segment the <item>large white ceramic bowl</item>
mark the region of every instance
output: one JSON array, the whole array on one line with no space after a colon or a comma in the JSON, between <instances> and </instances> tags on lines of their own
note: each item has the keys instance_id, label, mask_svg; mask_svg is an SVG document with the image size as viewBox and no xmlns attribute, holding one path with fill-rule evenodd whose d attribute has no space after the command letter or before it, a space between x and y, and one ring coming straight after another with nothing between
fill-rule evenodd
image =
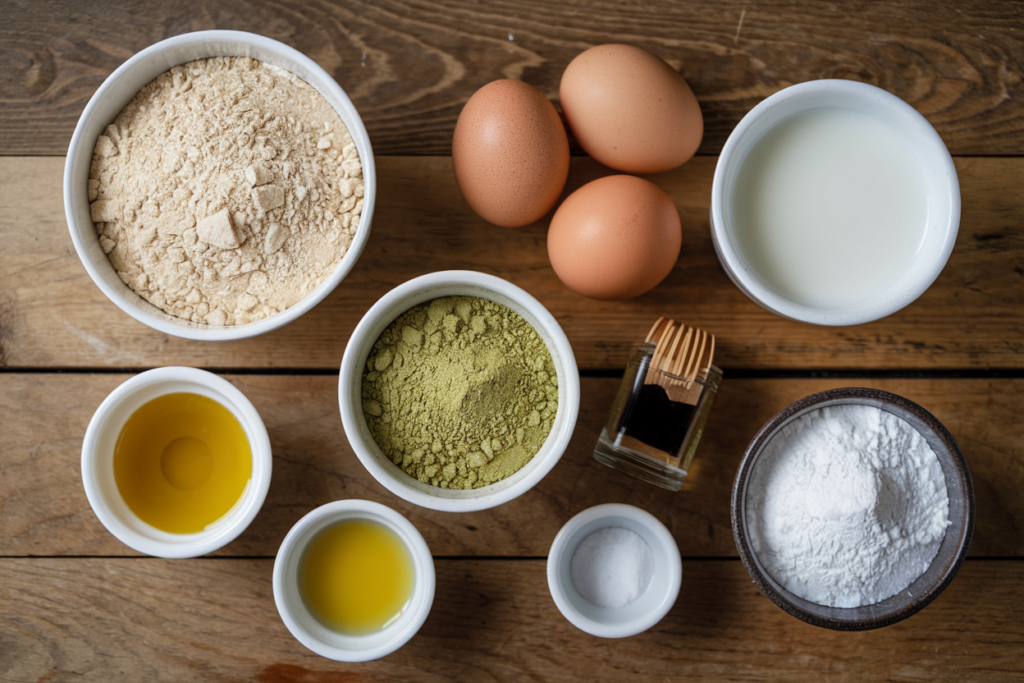
<instances>
[{"instance_id":1,"label":"large white ceramic bowl","mask_svg":"<svg viewBox=\"0 0 1024 683\"><path fill-rule=\"evenodd\" d=\"M375 203L376 179L373 153L365 126L350 99L328 73L301 52L270 38L240 31L203 31L176 36L153 45L132 56L106 79L87 104L75 129L66 158L63 192L66 218L77 253L93 281L113 303L138 321L166 334L196 340L230 340L255 336L278 328L294 320L312 308L334 290L355 264L369 237ZM89 170L97 138L143 87L171 68L187 62L216 56L245 56L282 68L296 75L318 91L337 112L351 135L362 163L364 184L363 208L359 225L348 251L332 274L303 299L281 313L249 324L220 327L193 323L168 314L142 298L121 281L101 247L91 218L88 191Z\"/></svg>"},{"instance_id":2,"label":"large white ceramic bowl","mask_svg":"<svg viewBox=\"0 0 1024 683\"><path fill-rule=\"evenodd\" d=\"M202 370L184 367L165 367L148 371L135 376L118 386L98 407L87 428L83 444L81 464L83 483L89 502L100 521L113 535L130 547L145 554L167 558L183 558L200 556L218 549L233 540L247 528L261 508L270 485L272 460L269 438L263 422L255 408L243 393L223 378ZM223 517L199 533L178 534L162 531L141 520L128 506L120 495L114 474L113 457L118 438L129 417L143 405L163 395L181 392L199 394L218 402L231 412L243 428L252 453L252 471L250 480L237 504Z\"/></svg>"},{"instance_id":3,"label":"large white ceramic bowl","mask_svg":"<svg viewBox=\"0 0 1024 683\"><path fill-rule=\"evenodd\" d=\"M946 264L955 242L959 226L961 202L957 174L951 157L941 138L925 118L903 100L877 87L853 81L827 79L803 83L783 89L758 104L743 118L730 135L719 158L713 179L711 221L713 243L722 266L737 287L756 303L783 317L820 325L851 325L872 321L894 313L912 302L932 284ZM746 257L735 235L733 211L733 193L740 170L750 150L770 129L800 113L819 108L850 109L867 114L889 126L908 142L917 157L927 195L927 220L923 240L912 259L904 265L903 275L888 289L841 310L829 310L807 306L790 300L768 285Z\"/></svg>"},{"instance_id":4,"label":"large white ceramic bowl","mask_svg":"<svg viewBox=\"0 0 1024 683\"><path fill-rule=\"evenodd\" d=\"M576 627L592 635L607 638L619 638L633 636L654 626L668 613L677 600L682 581L682 564L677 544L668 529L650 513L633 506L621 504L603 504L585 510L568 521L555 537L548 555L546 572L550 593L560 612ZM571 562L577 547L591 534L610 527L625 528L638 534L651 549L654 571L647 589L633 602L621 607L604 607L591 603L581 595L572 581Z\"/></svg>"},{"instance_id":5,"label":"large white ceramic bowl","mask_svg":"<svg viewBox=\"0 0 1024 683\"><path fill-rule=\"evenodd\" d=\"M498 277L473 271L442 271L418 277L395 288L379 300L364 316L352 334L344 353L339 380L339 401L344 430L356 455L375 479L395 495L420 506L441 511L464 512L487 509L512 500L532 488L555 466L567 447L577 420L580 398L579 374L571 346L558 323L542 304L524 290ZM471 296L484 298L506 306L520 315L537 331L549 350L557 373L558 387L558 408L550 434L538 453L521 469L510 477L489 486L468 490L445 489L422 483L405 473L380 450L367 426L362 409L361 390L363 371L373 345L386 327L398 316L416 305L441 297Z\"/></svg>"},{"instance_id":6,"label":"large white ceramic bowl","mask_svg":"<svg viewBox=\"0 0 1024 683\"><path fill-rule=\"evenodd\" d=\"M333 502L317 508L304 517L289 531L278 552L273 570L273 589L276 606L285 625L298 641L318 655L338 661L362 662L380 658L400 648L416 634L428 616L435 594L435 572L433 559L425 540L413 524L393 509L375 502L354 499ZM368 520L385 525L399 537L409 550L414 566L414 583L411 597L401 615L378 632L364 635L346 635L326 627L313 616L303 601L298 580L299 565L306 546L320 531L336 522L353 519Z\"/></svg>"}]
</instances>

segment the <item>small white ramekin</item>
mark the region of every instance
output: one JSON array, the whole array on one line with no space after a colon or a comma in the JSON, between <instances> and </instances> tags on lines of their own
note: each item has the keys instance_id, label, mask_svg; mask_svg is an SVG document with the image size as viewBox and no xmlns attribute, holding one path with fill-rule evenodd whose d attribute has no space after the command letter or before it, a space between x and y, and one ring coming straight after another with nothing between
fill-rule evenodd
<instances>
[{"instance_id":1,"label":"small white ramekin","mask_svg":"<svg viewBox=\"0 0 1024 683\"><path fill-rule=\"evenodd\" d=\"M149 555L166 558L184 558L200 556L218 549L233 540L245 530L259 512L269 488L272 468L271 446L265 426L255 408L242 392L221 377L202 370L184 367L164 367L144 372L129 379L108 395L95 412L87 428L83 444L81 466L85 492L92 508L103 525L118 539L135 550ZM161 396L180 392L199 394L216 401L232 412L244 430L252 452L252 472L250 480L238 502L226 515L201 532L192 534L174 534L157 529L138 518L121 497L114 477L113 460L115 445L128 418L144 404Z\"/></svg>"},{"instance_id":2,"label":"small white ramekin","mask_svg":"<svg viewBox=\"0 0 1024 683\"><path fill-rule=\"evenodd\" d=\"M586 633L605 638L619 638L632 636L647 630L659 622L675 604L681 587L682 565L678 547L670 532L659 520L649 513L633 506L621 504L602 504L583 511L567 522L557 534L550 549L547 561L547 582L553 599L560 612L575 626ZM654 572L647 590L633 603L620 607L609 608L595 605L581 596L572 581L570 569L572 557L580 543L593 533L609 527L618 527L630 530L641 536L650 548L653 556Z\"/></svg>"},{"instance_id":3,"label":"small white ramekin","mask_svg":"<svg viewBox=\"0 0 1024 683\"><path fill-rule=\"evenodd\" d=\"M473 271L442 271L415 278L393 289L372 306L356 327L344 352L339 381L339 402L344 430L356 455L375 479L391 492L405 500L430 509L452 512L465 512L487 509L512 500L532 488L555 466L567 447L578 417L580 398L579 376L573 351L561 327L543 305L524 290L498 277ZM407 474L384 455L367 427L362 407L361 394L363 370L373 346L381 333L398 316L413 307L436 298L449 296L471 296L484 298L506 306L520 315L537 331L551 353L558 380L558 408L550 434L538 453L521 469L510 477L489 486L468 490L446 489L424 484Z\"/></svg>"},{"instance_id":4,"label":"small white ramekin","mask_svg":"<svg viewBox=\"0 0 1024 683\"><path fill-rule=\"evenodd\" d=\"M779 91L757 105L743 118L730 135L719 157L713 180L710 222L714 247L724 269L736 286L754 302L783 317L814 324L835 326L865 323L890 315L914 301L934 282L948 260L958 233L961 203L957 173L951 157L940 136L923 116L903 100L875 86L847 80L825 79L798 84ZM841 310L824 310L795 303L781 296L766 284L746 260L734 235L732 208L733 191L740 169L752 147L768 131L796 114L818 108L839 108L856 110L870 115L892 127L912 148L919 158L927 190L928 216L923 243L902 277L890 289L853 307Z\"/></svg>"},{"instance_id":5,"label":"small white ramekin","mask_svg":"<svg viewBox=\"0 0 1024 683\"><path fill-rule=\"evenodd\" d=\"M379 503L364 500L350 499L326 504L310 512L292 527L278 551L273 570L273 589L276 606L287 628L300 643L318 655L338 661L359 662L377 659L393 652L409 641L419 630L429 614L435 593L435 573L433 559L425 540L413 524L396 511ZM353 519L371 520L385 525L399 536L409 550L414 564L414 587L408 605L400 617L378 632L360 636L345 635L325 627L309 611L302 598L298 583L298 568L304 549L317 533L335 522Z\"/></svg>"},{"instance_id":6,"label":"small white ramekin","mask_svg":"<svg viewBox=\"0 0 1024 683\"><path fill-rule=\"evenodd\" d=\"M78 122L69 146L65 167L63 193L66 218L77 253L93 281L113 303L139 322L166 334L189 339L222 341L251 337L274 330L296 319L315 306L334 290L355 264L369 237L375 205L376 181L374 157L366 129L352 102L333 78L310 58L281 42L248 32L215 30L182 34L157 43L132 56L107 78L88 102ZM364 185L363 207L359 225L347 252L332 274L303 299L279 314L248 324L222 327L197 324L167 314L138 295L122 282L100 245L91 216L87 190L90 167L97 138L144 86L175 66L195 60L219 56L249 57L289 71L318 91L337 112L349 131L362 162Z\"/></svg>"}]
</instances>

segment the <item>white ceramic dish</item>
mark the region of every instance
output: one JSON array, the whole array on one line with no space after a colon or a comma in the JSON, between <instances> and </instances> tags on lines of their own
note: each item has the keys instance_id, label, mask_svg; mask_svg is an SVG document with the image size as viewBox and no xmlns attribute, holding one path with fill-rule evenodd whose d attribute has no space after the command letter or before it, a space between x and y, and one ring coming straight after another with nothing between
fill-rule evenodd
<instances>
[{"instance_id":1,"label":"white ceramic dish","mask_svg":"<svg viewBox=\"0 0 1024 683\"><path fill-rule=\"evenodd\" d=\"M203 31L176 36L153 45L132 56L106 79L87 104L75 129L68 151L65 167L63 193L66 218L77 253L93 281L113 303L138 321L165 334L196 340L230 340L255 336L278 328L294 320L312 308L334 290L355 264L368 240L374 211L376 187L375 164L369 137L358 113L346 94L330 75L308 57L282 43L259 35L236 31ZM317 90L337 112L347 127L357 149L363 168L364 187L363 208L359 226L348 251L332 274L303 299L279 314L250 324L221 327L196 324L167 314L143 299L122 282L101 247L91 218L87 184L94 146L99 135L144 86L172 67L191 61L216 56L241 56L250 57L292 72Z\"/></svg>"},{"instance_id":2,"label":"white ceramic dish","mask_svg":"<svg viewBox=\"0 0 1024 683\"><path fill-rule=\"evenodd\" d=\"M415 526L399 513L381 504L363 500L343 500L321 506L303 517L288 533L279 550L274 564L273 587L276 606L285 625L297 640L318 655L338 661L361 662L380 658L398 649L416 634L426 619L432 606L435 590L435 569L428 546ZM402 615L379 632L361 636L345 635L324 627L309 611L302 600L298 584L298 568L305 547L319 531L332 524L345 519L366 519L382 523L396 533L407 546L413 559L415 576L412 596Z\"/></svg>"},{"instance_id":3,"label":"white ceramic dish","mask_svg":"<svg viewBox=\"0 0 1024 683\"><path fill-rule=\"evenodd\" d=\"M579 375L571 346L558 323L539 301L520 288L498 277L471 271L444 271L418 277L395 288L379 300L364 316L352 334L344 353L339 380L339 402L344 430L356 455L375 479L394 494L417 505L441 511L463 512L487 509L514 499L534 486L552 469L565 451L577 420L580 397ZM551 354L557 373L559 395L557 412L551 432L539 452L518 472L495 484L473 490L450 490L424 484L409 476L387 458L376 444L366 424L360 399L363 370L372 347L383 330L400 314L421 303L445 296L477 296L499 303L515 311L537 330Z\"/></svg>"},{"instance_id":4,"label":"white ceramic dish","mask_svg":"<svg viewBox=\"0 0 1024 683\"><path fill-rule=\"evenodd\" d=\"M681 586L682 566L677 544L668 529L650 513L633 506L618 504L604 504L587 509L573 517L557 534L550 549L547 562L547 577L550 593L560 612L576 627L592 635L607 638L621 638L638 634L657 624L675 604ZM625 606L611 608L596 606L582 597L572 582L570 564L578 545L592 533L608 527L621 527L638 533L652 550L655 571L647 590L635 601Z\"/></svg>"},{"instance_id":5,"label":"white ceramic dish","mask_svg":"<svg viewBox=\"0 0 1024 683\"><path fill-rule=\"evenodd\" d=\"M723 148L715 171L712 190L711 231L716 252L725 271L740 290L765 309L787 318L822 325L851 325L872 321L894 313L912 302L932 284L946 263L956 240L960 217L960 190L954 164L942 140L925 118L903 100L877 87L846 80L818 80L792 86L772 95L753 108L734 129ZM733 224L733 190L741 167L752 148L769 130L798 114L819 108L843 108L865 113L888 125L909 143L920 164L927 197L927 219L922 243L900 279L891 287L843 310L825 310L795 303L775 291L748 262L735 235Z\"/></svg>"},{"instance_id":6,"label":"white ceramic dish","mask_svg":"<svg viewBox=\"0 0 1024 683\"><path fill-rule=\"evenodd\" d=\"M224 379L206 371L183 367L163 367L136 375L116 388L99 406L89 424L83 442L81 466L84 486L89 502L100 521L113 535L130 547L145 554L167 558L183 558L200 556L218 549L233 540L245 530L260 510L269 488L272 466L270 442L264 425L257 411L244 394ZM231 411L246 433L252 453L252 476L239 501L226 515L203 531L195 534L173 534L155 528L138 518L121 498L114 476L113 455L117 440L128 418L144 404L160 396L180 392L194 393L213 399Z\"/></svg>"}]
</instances>

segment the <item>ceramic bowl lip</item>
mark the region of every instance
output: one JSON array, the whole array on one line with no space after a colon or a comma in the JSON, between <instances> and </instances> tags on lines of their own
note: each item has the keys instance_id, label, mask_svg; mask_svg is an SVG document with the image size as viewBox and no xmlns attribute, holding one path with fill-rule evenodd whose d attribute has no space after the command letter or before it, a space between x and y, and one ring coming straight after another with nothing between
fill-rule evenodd
<instances>
[{"instance_id":1,"label":"ceramic bowl lip","mask_svg":"<svg viewBox=\"0 0 1024 683\"><path fill-rule=\"evenodd\" d=\"M883 318L909 305L931 286L946 264L955 244L960 221L961 199L957 173L953 160L941 138L924 116L900 98L878 87L864 83L839 79L820 79L786 87L763 100L742 118L727 139L717 162L713 180L710 222L713 245L726 273L738 288L754 302L769 311L786 318L818 325L837 326L861 324ZM946 205L944 200L948 199L949 222L942 226L943 240L938 252L917 255L918 259L929 258L929 266L921 268L918 278L900 285L890 297L841 311L830 311L794 303L768 288L745 265L745 261L733 243L726 225L725 197L732 192L725 180L736 157L747 152L760 137L750 138L748 132L772 109L806 99L803 111L828 106L816 98L853 97L888 111L912 127L917 135L914 148L927 149L941 178L942 192L947 195L930 203Z\"/></svg>"},{"instance_id":2,"label":"ceramic bowl lip","mask_svg":"<svg viewBox=\"0 0 1024 683\"><path fill-rule=\"evenodd\" d=\"M932 602L952 581L966 557L973 534L975 511L975 497L972 478L963 453L950 433L934 416L916 403L895 394L875 389L850 387L828 390L810 395L793 403L771 418L757 433L742 458L734 483L731 500L731 519L735 543L741 559L754 582L767 597L786 612L809 624L840 631L856 631L874 629L894 624L915 614ZM952 492L958 488L962 493L962 526L948 526L945 538L932 564L945 563L941 573L915 597L906 600L907 589L874 605L855 608L831 608L817 605L796 596L779 585L761 566L750 544L746 518L746 491L749 478L764 447L783 427L806 413L825 407L843 404L870 405L883 410L888 406L918 420L934 433L929 442L939 459L948 458L954 472L952 481L948 470L944 468L947 490ZM947 538L951 538L951 552L944 552ZM944 453L939 453L935 443L940 443ZM898 412L887 411L904 419ZM951 494L951 519L953 499Z\"/></svg>"},{"instance_id":3,"label":"ceramic bowl lip","mask_svg":"<svg viewBox=\"0 0 1024 683\"><path fill-rule=\"evenodd\" d=\"M344 430L355 454L374 478L392 493L409 502L431 509L450 512L464 512L484 510L512 500L529 490L546 476L562 456L572 435L579 412L580 394L579 376L572 348L560 325L540 302L524 290L501 278L480 272L459 270L435 272L412 279L391 290L373 305L360 321L351 336L344 353L339 375L339 403ZM464 295L487 297L488 293L512 303L546 340L558 373L559 389L559 405L552 431L539 451L525 467L507 479L488 486L466 491L451 491L421 484L389 461L366 430L358 384L370 349L383 329L401 313L415 305L441 296ZM406 305L399 312L394 312L400 305Z\"/></svg>"},{"instance_id":4,"label":"ceramic bowl lip","mask_svg":"<svg viewBox=\"0 0 1024 683\"><path fill-rule=\"evenodd\" d=\"M91 507L104 527L124 544L137 551L153 556L172 559L196 557L215 551L235 539L249 526L260 510L268 492L272 473L272 456L269 438L264 424L254 406L242 392L225 379L201 369L171 366L154 369L135 375L114 389L97 408L87 428L82 446L81 467L84 488ZM230 410L245 430L252 454L252 473L249 485L234 508L204 531L192 534L172 534L152 527L138 518L120 498L110 499L116 492L112 469L112 454L99 454L100 441L109 442L112 432L119 433L128 417L143 404L159 396L183 391L191 391L211 398ZM125 404L131 409L125 414L117 414Z\"/></svg>"},{"instance_id":5,"label":"ceramic bowl lip","mask_svg":"<svg viewBox=\"0 0 1024 683\"><path fill-rule=\"evenodd\" d=\"M273 571L273 590L275 603L281 618L292 635L303 645L318 655L337 661L350 662L365 662L383 657L402 647L419 631L430 612L435 595L436 579L433 557L423 537L413 524L401 514L389 507L373 501L354 499L345 499L326 504L315 509L298 521L287 534L276 556ZM393 631L385 641L377 635L347 637L346 642L365 643L365 647L343 647L329 643L304 627L296 616L297 612L309 614L297 591L288 589L289 573L296 566L308 542L325 526L343 519L370 519L387 525L404 541L413 558L416 576L410 607L414 612L384 629ZM307 621L315 622L315 617L309 615Z\"/></svg>"},{"instance_id":6,"label":"ceramic bowl lip","mask_svg":"<svg viewBox=\"0 0 1024 683\"><path fill-rule=\"evenodd\" d=\"M663 619L675 604L681 587L682 565L680 554L674 538L662 522L648 512L631 505L610 503L595 506L578 513L563 526L554 539L548 554L546 572L549 591L558 609L567 620L582 631L602 638L620 638L633 636L649 629ZM623 519L631 520L649 531L652 538L656 539L666 559L666 567L656 567L656 573L662 571L660 585L662 593L650 611L642 614L629 616L619 623L604 623L589 617L576 608L566 592L577 590L566 582L566 566L579 543L586 537L600 529L617 526L614 522ZM584 530L591 522L610 522L598 525L584 534ZM606 608L610 614L626 608ZM656 588L653 579L648 591Z\"/></svg>"},{"instance_id":7,"label":"ceramic bowl lip","mask_svg":"<svg viewBox=\"0 0 1024 683\"><path fill-rule=\"evenodd\" d=\"M63 179L63 195L67 224L77 253L90 278L112 302L131 317L155 330L177 337L205 341L226 341L257 336L286 325L310 310L334 290L355 264L369 239L376 198L376 172L371 143L362 120L348 96L331 76L314 61L297 50L270 38L242 31L212 30L182 34L153 44L132 56L107 77L88 102L77 124L69 145ZM207 56L249 56L255 51L263 61L274 64L270 57L293 68L280 67L297 75L325 97L343 119L357 148L363 168L364 194L360 223L347 252L333 272L308 295L285 311L252 323L221 327L202 325L176 318L147 302L120 281L101 248L91 220L86 185L95 139L140 89L136 87L112 116L97 124L95 120L137 72L155 70L148 82L172 67L204 56L179 57L199 51ZM301 75L292 69L303 70Z\"/></svg>"}]
</instances>

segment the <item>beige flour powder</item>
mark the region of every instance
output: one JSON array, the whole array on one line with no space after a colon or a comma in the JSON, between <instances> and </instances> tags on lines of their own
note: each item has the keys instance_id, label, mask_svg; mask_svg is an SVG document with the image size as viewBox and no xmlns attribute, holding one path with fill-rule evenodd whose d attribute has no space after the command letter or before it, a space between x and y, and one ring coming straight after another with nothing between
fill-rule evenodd
<instances>
[{"instance_id":1,"label":"beige flour powder","mask_svg":"<svg viewBox=\"0 0 1024 683\"><path fill-rule=\"evenodd\" d=\"M122 280L141 296L168 313L200 324L227 325L248 323L274 315L297 303L330 275L345 254L359 223L364 189L361 164L350 135L334 109L311 86L287 71L247 58L220 57L195 61L171 69L143 88L96 141L88 189L92 215L103 248Z\"/></svg>"}]
</instances>

